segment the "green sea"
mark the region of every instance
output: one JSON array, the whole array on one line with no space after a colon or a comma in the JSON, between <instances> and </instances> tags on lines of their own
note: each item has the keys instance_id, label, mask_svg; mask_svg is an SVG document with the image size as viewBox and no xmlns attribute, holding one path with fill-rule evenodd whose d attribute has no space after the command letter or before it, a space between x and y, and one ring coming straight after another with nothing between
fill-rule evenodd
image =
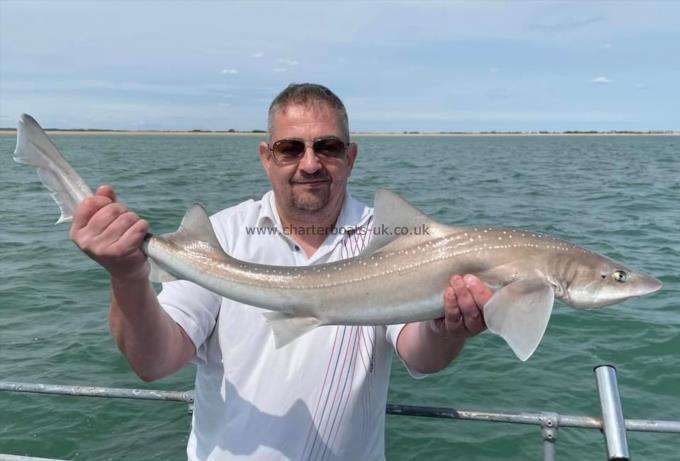
<instances>
[{"instance_id":1,"label":"green sea","mask_svg":"<svg viewBox=\"0 0 680 461\"><path fill-rule=\"evenodd\" d=\"M451 224L509 226L551 233L660 277L665 287L656 294L600 310L576 311L558 303L541 346L529 361L521 363L500 339L487 333L471 340L458 360L446 370L422 380L413 380L395 360L389 400L394 403L508 412L547 412L596 416L600 414L593 366L609 362L617 367L624 414L627 418L680 420L680 137L646 136L355 137L360 155L349 185L354 195L370 204L375 188L387 188L399 193L438 220ZM59 211L30 168L12 163L15 137L0 137L0 153L5 157L0 173L0 255L0 381L178 390L191 390L194 370L190 365L173 377L145 385L131 372L109 336L107 325L108 287L106 273L78 251L68 238L68 225L54 225ZM174 231L188 205L200 201L212 212L262 194L269 188L257 158L257 136L141 136L99 135L95 136L54 136L55 143L90 185L112 184L122 200L150 222L154 233ZM0 392L0 453L80 460L182 460L190 424L186 404L176 403L34 395ZM534 460L542 457L540 428L532 426L388 416L386 439L387 460ZM568 428L558 430L557 460L604 460L604 438L600 431ZM635 461L680 460L680 435L628 432L630 451Z\"/></svg>"}]
</instances>

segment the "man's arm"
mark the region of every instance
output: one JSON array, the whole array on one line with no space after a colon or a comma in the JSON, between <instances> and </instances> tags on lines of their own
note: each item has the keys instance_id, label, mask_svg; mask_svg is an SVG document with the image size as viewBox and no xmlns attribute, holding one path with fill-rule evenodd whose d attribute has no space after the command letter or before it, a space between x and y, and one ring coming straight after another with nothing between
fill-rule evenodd
<instances>
[{"instance_id":1,"label":"man's arm","mask_svg":"<svg viewBox=\"0 0 680 461\"><path fill-rule=\"evenodd\" d=\"M110 273L112 296L109 317L110 330L120 349L137 375L146 381L162 378L182 368L195 353L193 344L184 331L162 308L148 279L149 265L146 257L139 248L148 231L148 224L115 200L115 194L109 186L101 186L95 195L84 200L75 211L71 231L71 237L78 247Z\"/></svg>"},{"instance_id":2,"label":"man's arm","mask_svg":"<svg viewBox=\"0 0 680 461\"><path fill-rule=\"evenodd\" d=\"M484 322L482 309L484 305L491 297L492 293L479 278L469 275L463 277L456 275L451 278L450 285L444 292L444 317L430 321L411 323L404 326L397 340L397 350L400 356L411 369L420 373L433 373L446 367L461 351L467 339L485 330L486 326Z\"/></svg>"}]
</instances>

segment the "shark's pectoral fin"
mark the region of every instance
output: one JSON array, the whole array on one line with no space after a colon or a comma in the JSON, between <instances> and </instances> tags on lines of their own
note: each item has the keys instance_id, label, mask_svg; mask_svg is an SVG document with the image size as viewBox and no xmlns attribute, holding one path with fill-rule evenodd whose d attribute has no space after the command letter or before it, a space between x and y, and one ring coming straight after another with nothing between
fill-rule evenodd
<instances>
[{"instance_id":1,"label":"shark's pectoral fin","mask_svg":"<svg viewBox=\"0 0 680 461\"><path fill-rule=\"evenodd\" d=\"M311 317L301 317L273 311L264 313L264 315L272 329L274 335L275 345L277 349L286 345L307 332L321 325L321 323L317 318Z\"/></svg>"},{"instance_id":2,"label":"shark's pectoral fin","mask_svg":"<svg viewBox=\"0 0 680 461\"><path fill-rule=\"evenodd\" d=\"M525 361L532 355L540 342L546 329L551 314L554 301L554 290L552 286L541 280L518 280L498 290L483 308L485 322L490 331L504 338L520 360Z\"/></svg>"}]
</instances>

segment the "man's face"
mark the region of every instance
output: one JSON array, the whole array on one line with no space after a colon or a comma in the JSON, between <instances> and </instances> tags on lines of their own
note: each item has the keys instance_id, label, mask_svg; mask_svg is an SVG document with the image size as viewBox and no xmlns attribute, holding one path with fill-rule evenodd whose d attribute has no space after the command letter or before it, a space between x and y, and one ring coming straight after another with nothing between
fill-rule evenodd
<instances>
[{"instance_id":1,"label":"man's face","mask_svg":"<svg viewBox=\"0 0 680 461\"><path fill-rule=\"evenodd\" d=\"M266 143L260 143L260 158L266 173L272 185L279 211L284 219L289 219L294 216L313 214L339 213L344 197L347 181L352 169L357 153L356 145L351 144L344 155L338 158L319 157L313 152L312 145L318 138L334 137L346 141L338 125L334 111L324 106L318 107L310 107L299 105L292 105L274 114L270 145L282 139L294 139L303 141L306 145L305 152L298 162L282 165L275 161Z\"/></svg>"}]
</instances>

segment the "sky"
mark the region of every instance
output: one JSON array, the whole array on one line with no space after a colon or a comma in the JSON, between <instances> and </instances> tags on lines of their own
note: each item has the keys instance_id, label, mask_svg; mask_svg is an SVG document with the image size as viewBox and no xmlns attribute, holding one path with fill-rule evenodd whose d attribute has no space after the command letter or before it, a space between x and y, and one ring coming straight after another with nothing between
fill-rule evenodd
<instances>
[{"instance_id":1,"label":"sky","mask_svg":"<svg viewBox=\"0 0 680 461\"><path fill-rule=\"evenodd\" d=\"M186 130L266 129L266 112L271 99L291 82L316 82L328 86L345 101L352 131L465 131L680 130L680 1L574 1L346 2L133 1L60 1L0 0L0 127L15 127L20 113L31 113L44 127L71 128Z\"/></svg>"}]
</instances>

